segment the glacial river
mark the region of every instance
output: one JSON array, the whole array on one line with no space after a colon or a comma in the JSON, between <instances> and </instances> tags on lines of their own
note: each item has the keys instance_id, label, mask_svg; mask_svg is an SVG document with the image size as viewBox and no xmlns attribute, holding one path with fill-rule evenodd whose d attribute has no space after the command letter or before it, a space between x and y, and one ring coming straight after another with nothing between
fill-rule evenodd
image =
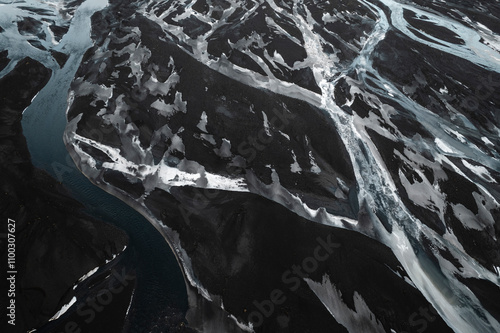
<instances>
[{"instance_id":1,"label":"glacial river","mask_svg":"<svg viewBox=\"0 0 500 333\"><path fill-rule=\"evenodd\" d=\"M105 7L107 3L101 0L88 0L77 9L71 21L69 31L54 48L71 55L63 68L59 68L53 59L23 40L23 36L14 34L14 29L3 35L0 44L8 43L9 54L13 61L0 75L5 74L15 65L17 58L29 56L41 62L53 71L50 81L34 99L31 105L23 113L22 125L34 166L45 170L58 180L62 182L75 198L85 205L85 212L97 219L108 222L124 230L130 238L129 246L123 254L123 262L126 266L134 268L137 273L137 287L131 309L134 317L130 319L132 331L140 331L162 316L168 307L186 311L188 307L185 284L181 271L171 250L157 231L145 218L125 203L91 183L76 167L70 157L63 142L63 134L66 124L66 114L68 90L85 51L91 46L90 33L90 18L92 13ZM16 4L3 4L0 20L7 24L4 18L13 17L20 14ZM33 7L47 9L47 4L27 0L26 5Z\"/></svg>"}]
</instances>

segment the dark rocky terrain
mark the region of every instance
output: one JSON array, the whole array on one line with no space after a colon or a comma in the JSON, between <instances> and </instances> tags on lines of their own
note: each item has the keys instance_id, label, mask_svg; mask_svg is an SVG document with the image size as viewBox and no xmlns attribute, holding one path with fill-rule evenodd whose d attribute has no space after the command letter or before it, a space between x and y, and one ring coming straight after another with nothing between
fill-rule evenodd
<instances>
[{"instance_id":1,"label":"dark rocky terrain","mask_svg":"<svg viewBox=\"0 0 500 333\"><path fill-rule=\"evenodd\" d=\"M0 68L9 73L25 53L55 73L75 59L69 50L77 49L82 56L71 75L64 143L80 171L98 186L134 207L158 230L174 251L185 277L190 308L184 323L176 310L166 309L164 318L153 323L149 331L252 332L496 332L500 330L499 288L500 284L500 69L499 2L359 0L299 1L202 0L132 1L89 2L68 2L50 19L50 10L15 8L33 13L16 21L15 29L0 20L0 42L17 38L23 42L0 53ZM63 36L75 35L75 24L90 39L82 46ZM75 314L71 313L43 329L50 331ZM122 330L121 310L116 309L116 327ZM80 284L77 291L93 290L90 285ZM82 7L90 14L77 16Z\"/></svg>"}]
</instances>

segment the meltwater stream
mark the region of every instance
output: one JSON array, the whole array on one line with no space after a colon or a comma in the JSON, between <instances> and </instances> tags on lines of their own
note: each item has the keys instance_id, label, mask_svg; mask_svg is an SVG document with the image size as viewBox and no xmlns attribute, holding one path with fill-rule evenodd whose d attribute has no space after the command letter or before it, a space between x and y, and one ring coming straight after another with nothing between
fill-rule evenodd
<instances>
[{"instance_id":1,"label":"meltwater stream","mask_svg":"<svg viewBox=\"0 0 500 333\"><path fill-rule=\"evenodd\" d=\"M497 36L480 33L462 23L409 4L403 4L392 0L372 1L359 1L377 16L376 26L368 35L357 58L345 69L337 67L335 56L324 51L325 40L313 28L321 26L304 7L301 2L296 2L291 12L279 7L275 1L267 0L267 4L275 11L285 16L298 27L305 40L304 47L308 56L301 64L309 62L315 73L315 78L321 89L321 102L317 102L318 95L311 93L304 94L293 85L284 84L267 70L268 78L264 79L255 73L245 73L242 77L241 70L222 57L216 61L209 61L206 54L207 42L217 27L217 23L201 38L194 39L182 33L178 26L165 20L168 11L152 14L148 17L158 22L166 32L173 34L185 44L190 45L194 51L186 51L194 58L225 75L255 87L267 89L315 104L330 113L349 153L360 190L358 202L364 202L372 212L384 215L391 223L392 232L387 231L377 218L373 217L377 224L372 231L363 230L361 226L350 226L355 230L369 234L391 248L419 290L435 307L443 319L457 332L500 332L500 324L483 307L479 299L456 277L462 275L487 280L496 285L500 284L499 276L481 266L473 257L463 255L463 249L456 245L451 232L439 235L419 220L406 208L376 147L366 130L370 127L369 120L363 120L346 114L335 102L335 84L355 71L363 93L373 98L379 108L388 107L376 96L384 96L415 117L416 121L435 138L435 142L426 147L437 161L447 163L451 157L472 160L493 170L500 170L498 156L486 153L470 142L461 141L461 135L470 129L458 126L431 112L403 94L390 80L385 79L372 64L373 52L389 31L398 31L415 42L465 60L476 66L495 72L500 70ZM439 27L444 27L463 40L463 44L453 44L421 31L422 38L410 31L411 25L405 18L404 12L413 13L418 17ZM423 238L431 240L433 247L451 252L463 268L462 272L444 269L443 259L426 253L427 248L422 243ZM190 10L184 3L181 13L197 15L203 21L203 16ZM406 147L415 147L412 138L401 136ZM466 133L481 141L480 131L476 129L475 133ZM461 134L454 138L448 134L452 131ZM239 5L240 1L231 1L233 8ZM480 189L494 198L484 187ZM256 10L257 5L248 12Z\"/></svg>"},{"instance_id":2,"label":"meltwater stream","mask_svg":"<svg viewBox=\"0 0 500 333\"><path fill-rule=\"evenodd\" d=\"M446 248L461 260L461 264L472 274L498 284L498 277L477 264L474 259L462 257L459 250L451 243L442 238L416 218L406 209L398 194L394 184L379 156L372 152L377 152L363 126L350 117L335 104L334 84L327 82L327 78L332 77L333 63L330 68L326 67L322 74L325 78L322 82L323 107L329 111L349 151L360 190L359 197L360 202L364 201L373 212L382 212L392 223L392 232L388 232L380 221L374 226L373 236L390 247L423 295L432 303L449 326L458 332L498 332L500 328L498 321L482 308L481 303L469 289L464 287L454 274L441 269L425 251L420 241L423 236L432 239L437 248ZM493 54L498 57L497 53L479 42L480 36L471 29L466 28L456 22L452 23L445 19L390 0L382 2L390 9L391 17L387 17L383 10L373 3L366 1L362 2L380 18L360 54L353 62L349 70L354 70L365 86L378 93L387 94L397 100L415 115L424 127L437 138L446 138L443 125L444 121L402 94L391 82L384 79L373 66L370 57L376 45L384 38L392 23L395 27L417 41L447 52L452 52L483 67L498 71L500 64L497 57L484 57ZM456 33L466 41L466 45L462 47L450 43L445 47L422 40L410 33L403 17L403 8L414 11L420 15L429 15L436 22L453 28ZM494 169L500 168L500 161L477 149L473 149L458 140L448 139L447 143L456 151L459 156L472 158ZM321 50L321 45L310 45L310 52ZM341 74L335 81L345 77Z\"/></svg>"},{"instance_id":3,"label":"meltwater stream","mask_svg":"<svg viewBox=\"0 0 500 333\"><path fill-rule=\"evenodd\" d=\"M124 264L135 269L137 276L137 284L131 309L129 321L132 330L139 331L150 328L150 324L165 315L165 309L169 308L184 312L187 310L187 302L185 284L176 260L169 247L155 229L137 212L125 203L91 183L74 165L63 143L63 134L66 124L66 112L69 87L85 51L91 46L90 33L90 18L94 12L105 7L108 2L101 0L88 0L77 9L73 18L68 32L56 47L71 55L61 70L50 56L43 56L42 52L25 42L12 39L6 41L13 60L9 67L13 67L16 63L16 45L22 50L17 53L18 58L25 57L26 53L41 62L54 72L47 85L43 88L23 114L22 125L34 166L45 170L58 180L62 182L74 197L85 205L85 211L93 217L113 224L126 231L130 239L129 246L122 255ZM38 2L30 2L30 6L44 5Z\"/></svg>"},{"instance_id":4,"label":"meltwater stream","mask_svg":"<svg viewBox=\"0 0 500 333\"><path fill-rule=\"evenodd\" d=\"M359 200L367 203L368 207L375 212L381 212L392 221L392 232L388 232L381 223L374 227L374 236L390 247L423 295L432 303L449 326L458 332L498 332L500 328L498 321L485 311L476 296L458 280L456 275L441 268L434 262L433 257L426 254L420 240L423 236L432 240L437 248L446 248L458 258L466 271L475 276L489 280L495 284L499 283L498 276L478 265L474 259L463 257L453 243L441 237L412 215L405 207L392 180L376 152L377 148L370 145L371 141L363 126L347 115L334 103L334 85L327 83L325 79L322 86L324 106L330 112L351 156L360 189ZM498 71L500 66L497 52L479 42L480 36L473 30L446 19L391 0L382 0L390 11L390 18L387 17L382 9L369 2L363 2L375 11L379 18L375 28L357 59L353 63L350 69L355 70L364 85L374 91L391 96L407 109L412 112L424 127L437 138L445 138L447 144L455 149L456 155L465 158L471 158L495 170L500 169L500 161L473 147L467 145L459 140L447 138L443 124L453 126L402 94L390 81L384 79L373 66L370 56L378 42L384 39L386 33L391 27L390 23L416 41L454 54L491 70ZM464 47L440 41L433 44L417 37L408 30L408 25L403 16L403 9L415 11L419 15L431 17L434 23L446 26L451 29L466 41ZM447 43L445 48L439 42ZM436 155L440 153L438 148Z\"/></svg>"},{"instance_id":5,"label":"meltwater stream","mask_svg":"<svg viewBox=\"0 0 500 333\"><path fill-rule=\"evenodd\" d=\"M209 68L252 87L262 88L312 104L327 113L333 121L332 130L340 133L353 167L359 189L358 200L374 222L366 229L362 221L346 220L332 214L318 214L297 196L293 196L278 182L272 185L296 203L289 209L316 222L348 228L367 235L390 247L415 286L436 309L449 326L457 332L499 332L500 325L460 278L476 278L500 286L499 274L488 270L465 251L450 227L440 235L410 211L395 184L398 180L383 160L381 148L370 136L369 131L385 131L376 121L391 123L391 113L407 114L430 134L431 139L420 141L400 133L396 125L394 139L416 154L427 151L437 163L452 165L455 171L471 182L475 181L460 171L451 160L456 157L466 166L471 161L495 171L500 169L500 163L496 152L489 154L463 138L467 137L492 143L472 124L461 126L421 105L397 87L397 79L390 81L374 62L378 48L391 33L397 33L424 50L436 50L492 72L500 71L498 36L491 32L476 31L465 24L416 5L389 0L362 0L358 2L372 13L374 25L351 48L360 50L355 57L341 64L335 52L326 52L324 45L336 50L318 30L330 17L325 16L317 22L303 1L294 1L292 6L285 8L277 0L255 2L241 20L248 20L263 7L279 13L300 31L307 57L287 66L291 69L310 68L321 92L315 92L283 80L273 74L272 62L283 63L280 53L264 54L268 64L244 47L251 41L260 41L254 36L230 43L229 47L247 52L265 72L264 76L232 64L227 57L208 54L209 41L217 40L221 27L232 24L228 18L246 1L230 0L230 6L220 20L215 20L208 15L194 10L190 0L170 2L167 9L156 8L147 1L141 2L140 16L158 24L169 39L187 54ZM61 138L66 125L67 91L85 51L91 44L89 36L91 13L107 6L106 1L90 0L80 6L72 20L69 32L54 49L71 55L63 68L59 69L53 59L24 41L13 55L19 59L24 54L41 62L54 71L53 77L24 113L23 126L34 164L60 179L94 216L112 222L128 232L132 244L123 255L139 272L139 284L135 296L136 317L133 322L146 325L153 315L172 303L186 310L185 287L175 259L167 245L150 224L123 202L92 185L72 164ZM342 80L348 81L352 89L381 114L378 119L374 114L364 118L345 111L336 100L336 86ZM405 12L453 32L463 43L454 44L423 31L417 35ZM209 26L203 36L193 38L184 32L182 17L194 15ZM430 181L436 186L405 188L415 191L408 195L417 205L423 203L410 197L413 193L419 198L428 192L444 202L448 193L439 193L438 182ZM478 191L487 196L490 203L496 202L495 193L478 183ZM75 135L77 141L88 142L105 152L110 151L104 144L92 142L90 138ZM438 253L444 250L460 264L458 269ZM131 43L125 49L144 54L144 45ZM121 165L116 161L101 167L119 170ZM145 156L145 152L137 139L132 147ZM130 53L131 72L139 66ZM226 183L215 185L228 191L235 190ZM101 98L97 92L103 87L94 83L95 98ZM439 212L444 223L444 208L431 207ZM267 194L257 187L252 190L263 197ZM272 192L272 199L284 205L280 198ZM407 178L399 169L401 182ZM193 185L176 180L176 185ZM272 25L274 21L266 17L265 23ZM121 156L124 165L132 162ZM89 156L82 164L95 160ZM175 15L172 20L166 19L169 14ZM288 35L296 44L301 42ZM455 138L449 133L458 133Z\"/></svg>"}]
</instances>

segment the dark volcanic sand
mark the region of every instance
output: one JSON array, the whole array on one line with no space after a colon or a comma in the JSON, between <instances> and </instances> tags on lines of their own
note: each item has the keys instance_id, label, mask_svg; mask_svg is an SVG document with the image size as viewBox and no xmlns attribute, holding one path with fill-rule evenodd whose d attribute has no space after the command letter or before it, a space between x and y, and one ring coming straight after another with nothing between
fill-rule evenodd
<instances>
[{"instance_id":1,"label":"dark volcanic sand","mask_svg":"<svg viewBox=\"0 0 500 333\"><path fill-rule=\"evenodd\" d=\"M326 226L308 221L276 203L253 194L210 190L211 201L202 206L189 206L189 202L203 191L186 187L172 189L173 195L160 190L153 191L145 203L155 216L161 216L163 222L180 234L181 244L192 261L194 272L203 286L212 293L222 297L225 309L236 316L240 322L252 321L251 313L258 310L256 302L261 304L271 299L273 290L280 290L285 301L275 307L255 331L272 333L283 332L346 332L345 328L335 321L304 281L297 283L299 274L293 272L293 267L303 265L303 261L314 256L314 249L324 241L337 244L328 257L309 273L302 269L301 273L315 281L321 282L324 275L328 274L332 283L341 291L343 301L354 310L354 291L359 294L386 329L392 328L398 331L417 332L422 326L414 325L407 319L421 308L434 309L417 290L396 275L407 276L389 248L359 233ZM432 332L452 332L442 319L438 317L428 324ZM282 277L289 270L293 273Z\"/></svg>"}]
</instances>

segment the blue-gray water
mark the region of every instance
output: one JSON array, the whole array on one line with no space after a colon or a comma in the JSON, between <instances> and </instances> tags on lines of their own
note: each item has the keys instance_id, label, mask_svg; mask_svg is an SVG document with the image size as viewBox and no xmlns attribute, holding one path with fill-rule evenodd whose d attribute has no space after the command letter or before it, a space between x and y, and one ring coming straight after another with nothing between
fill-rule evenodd
<instances>
[{"instance_id":1,"label":"blue-gray water","mask_svg":"<svg viewBox=\"0 0 500 333\"><path fill-rule=\"evenodd\" d=\"M171 249L153 226L141 215L125 203L96 186L80 173L71 160L63 142L63 134L66 124L66 115L68 90L84 51L83 47L79 52L73 53L64 67L55 71L50 81L35 98L31 106L26 109L23 115L22 125L34 166L45 170L64 185L76 199L85 205L85 211L93 217L110 223L126 231L130 239L129 245L124 254L124 263L137 269L137 288L134 295L134 316L131 321L133 331L139 331L152 321L159 318L168 306L187 311L187 298L183 276Z\"/></svg>"}]
</instances>

